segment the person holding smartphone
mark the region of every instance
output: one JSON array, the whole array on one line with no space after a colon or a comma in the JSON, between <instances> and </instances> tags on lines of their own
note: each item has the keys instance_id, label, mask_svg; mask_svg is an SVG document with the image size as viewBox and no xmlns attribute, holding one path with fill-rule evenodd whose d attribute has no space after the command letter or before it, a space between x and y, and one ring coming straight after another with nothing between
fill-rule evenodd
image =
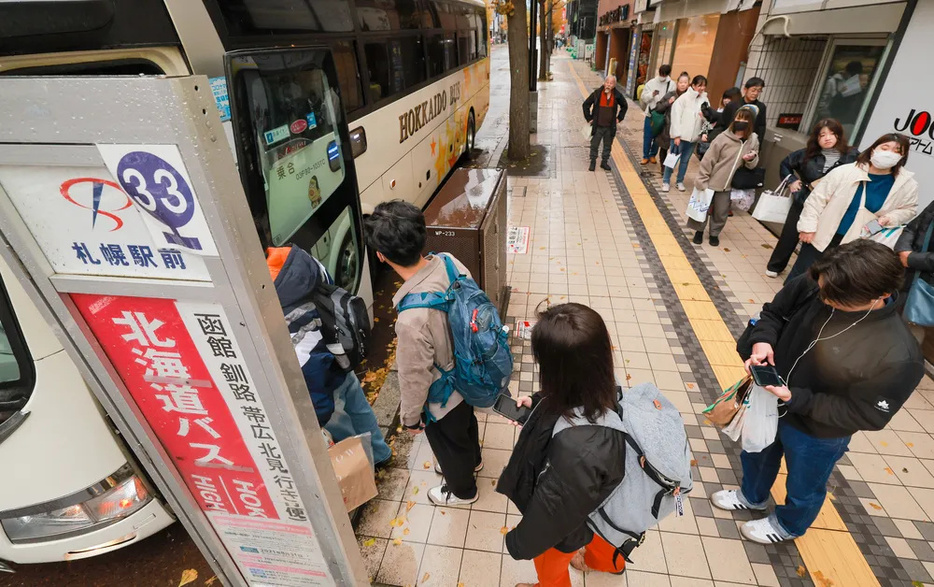
<instances>
[{"instance_id":1,"label":"person holding smartphone","mask_svg":"<svg viewBox=\"0 0 934 587\"><path fill-rule=\"evenodd\" d=\"M516 560L533 559L540 587L571 587L569 567L621 574L626 564L621 556L614 559L615 548L592 531L586 523L588 516L604 502L622 480L625 472L626 438L621 432L602 426L574 426L552 434L558 420L578 410L592 422L608 411L618 409L617 385L614 376L611 340L604 321L595 310L579 304L569 303L552 307L540 315L532 333L531 344L540 372L540 391L531 397L517 398L517 407L531 410L511 457L497 485L497 491L510 498L524 516L519 524L505 536L508 553ZM531 587L533 583L523 583L516 587Z\"/></svg>"},{"instance_id":2,"label":"person holding smartphone","mask_svg":"<svg viewBox=\"0 0 934 587\"><path fill-rule=\"evenodd\" d=\"M803 536L820 512L826 496L826 485L835 464L846 451L852 434L860 430L882 430L907 400L925 373L921 349L898 314L896 298L904 275L899 257L884 245L863 238L831 250L810 267L809 273L788 283L765 305L750 337L752 352L745 364L748 373L755 366L774 365L784 384L763 387L779 399L779 422L775 441L759 453L741 453L743 476L741 489L719 491L710 496L712 504L720 509L766 511L771 490L784 457L787 466L786 501L768 516L747 522L740 528L744 538L767 545Z\"/></svg>"}]
</instances>

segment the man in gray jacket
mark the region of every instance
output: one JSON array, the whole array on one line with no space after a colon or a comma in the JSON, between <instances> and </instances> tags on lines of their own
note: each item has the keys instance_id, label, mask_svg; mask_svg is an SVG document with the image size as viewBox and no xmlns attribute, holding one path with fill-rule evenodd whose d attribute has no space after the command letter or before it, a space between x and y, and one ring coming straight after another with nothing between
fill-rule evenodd
<instances>
[{"instance_id":1,"label":"man in gray jacket","mask_svg":"<svg viewBox=\"0 0 934 587\"><path fill-rule=\"evenodd\" d=\"M438 368L449 370L454 368L453 344L447 314L441 310L426 308L412 308L399 313L395 327L398 340L396 359L401 391L400 419L403 426L413 436L424 432L438 463L434 469L445 477L442 485L429 489L428 496L435 505L448 506L473 503L479 498L474 473L482 468L478 421L472 408L455 388L446 402L429 401L429 387L442 376ZM405 281L393 298L395 308L408 293L445 292L451 284L442 258L438 256L422 256L427 232L422 210L411 204L397 200L379 204L365 220L367 244L376 251L379 261L386 263ZM470 274L461 263L454 258L455 265L466 275Z\"/></svg>"},{"instance_id":2,"label":"man in gray jacket","mask_svg":"<svg viewBox=\"0 0 934 587\"><path fill-rule=\"evenodd\" d=\"M660 147L655 143L655 135L652 130L652 120L651 113L660 99L674 88L674 83L670 77L671 65L665 64L660 66L658 76L647 81L644 86L640 99L640 105L644 108L645 118L644 125L643 156L640 164L656 163L656 156Z\"/></svg>"}]
</instances>

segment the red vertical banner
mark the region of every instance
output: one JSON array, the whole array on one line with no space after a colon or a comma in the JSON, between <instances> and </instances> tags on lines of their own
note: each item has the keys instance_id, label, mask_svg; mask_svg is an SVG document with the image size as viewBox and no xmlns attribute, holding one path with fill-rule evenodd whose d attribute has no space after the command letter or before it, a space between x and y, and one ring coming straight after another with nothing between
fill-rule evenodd
<instances>
[{"instance_id":1,"label":"red vertical banner","mask_svg":"<svg viewBox=\"0 0 934 587\"><path fill-rule=\"evenodd\" d=\"M130 394L182 476L203 511L272 519L280 519L264 480L225 399L200 354L173 300L81 294L70 294L73 300L117 371Z\"/></svg>"}]
</instances>

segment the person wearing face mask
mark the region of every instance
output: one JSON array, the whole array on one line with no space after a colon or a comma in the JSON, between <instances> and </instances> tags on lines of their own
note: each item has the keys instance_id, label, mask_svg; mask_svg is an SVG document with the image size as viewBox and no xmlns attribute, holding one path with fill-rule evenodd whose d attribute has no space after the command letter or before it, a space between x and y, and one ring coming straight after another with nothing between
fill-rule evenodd
<instances>
[{"instance_id":1,"label":"person wearing face mask","mask_svg":"<svg viewBox=\"0 0 934 587\"><path fill-rule=\"evenodd\" d=\"M802 245L796 261L787 278L786 283L803 273L828 250L861 237L867 225L856 221L862 209L868 210L881 227L892 227L905 224L917 214L918 186L913 173L905 169L910 143L907 137L898 133L890 133L881 136L867 149L859 155L855 163L839 166L828 173L805 201L797 227Z\"/></svg>"},{"instance_id":2,"label":"person wearing face mask","mask_svg":"<svg viewBox=\"0 0 934 587\"><path fill-rule=\"evenodd\" d=\"M694 244L702 244L704 227L709 223L709 242L711 246L719 246L719 235L726 224L730 208L731 184L736 171L742 166L752 170L758 165L758 140L752 129L755 119L755 114L751 108L744 108L739 111L729 128L714 139L701 163L695 182L694 187L700 190L712 189L714 193L708 214L702 223L692 218L688 220L687 226L696 231L693 240Z\"/></svg>"},{"instance_id":3,"label":"person wearing face mask","mask_svg":"<svg viewBox=\"0 0 934 587\"><path fill-rule=\"evenodd\" d=\"M859 153L855 147L850 147L845 139L842 125L836 119L822 119L814 125L808 139L806 148L792 152L781 162L780 173L790 192L793 200L781 234L767 265L765 275L774 279L785 270L799 241L797 226L804 204L811 192L827 173L838 166L855 162Z\"/></svg>"},{"instance_id":4,"label":"person wearing face mask","mask_svg":"<svg viewBox=\"0 0 934 587\"><path fill-rule=\"evenodd\" d=\"M883 245L863 238L836 248L810 267L809 273L787 283L764 308L750 336L751 352L745 359L747 373L751 366L774 365L784 384L764 388L779 399L779 420L775 441L759 453L741 453L743 475L741 489L716 491L711 497L713 506L727 511L744 510L765 511L784 456L787 469L786 498L769 516L744 523L740 531L745 538L766 545L802 536L817 517L825 501L827 482L836 462L845 454L851 435L860 430L882 430L904 404L924 375L924 361L920 348L897 313L897 299L904 271L896 253Z\"/></svg>"},{"instance_id":5,"label":"person wearing face mask","mask_svg":"<svg viewBox=\"0 0 934 587\"><path fill-rule=\"evenodd\" d=\"M643 156L641 161L642 165L656 162L656 157L658 150L655 137L653 133L651 112L657 104L674 86L674 82L670 77L671 65L664 64L659 67L658 76L646 82L639 100L644 109L645 116L643 132Z\"/></svg>"},{"instance_id":6,"label":"person wearing face mask","mask_svg":"<svg viewBox=\"0 0 934 587\"><path fill-rule=\"evenodd\" d=\"M709 103L706 92L707 78L701 75L697 75L692 79L690 87L671 105L669 134L671 138L672 145L670 149L672 153L681 155L678 165L678 171L676 179L678 190L682 192L686 189L683 182L694 148L700 136L705 118L703 111ZM663 180L662 191L667 193L670 189L670 181L673 169L666 166L663 173Z\"/></svg>"},{"instance_id":7,"label":"person wearing face mask","mask_svg":"<svg viewBox=\"0 0 934 587\"><path fill-rule=\"evenodd\" d=\"M747 80L743 87L741 100L735 101L724 107L722 118L724 125L729 125L732 121L736 113L742 106L747 105L755 106L757 109L757 118L754 127L754 131L757 135L761 143L764 139L766 124L766 106L759 98L764 90L765 82L762 78L756 77L752 77Z\"/></svg>"},{"instance_id":8,"label":"person wearing face mask","mask_svg":"<svg viewBox=\"0 0 934 587\"><path fill-rule=\"evenodd\" d=\"M674 89L664 95L657 103L654 110L664 115L666 119L664 128L660 134L656 138L656 143L659 148L659 159L660 171L665 172L664 161L667 156L671 143L670 129L671 123L671 110L672 106L677 99L686 92L690 85L691 78L687 72L682 72L679 76Z\"/></svg>"}]
</instances>

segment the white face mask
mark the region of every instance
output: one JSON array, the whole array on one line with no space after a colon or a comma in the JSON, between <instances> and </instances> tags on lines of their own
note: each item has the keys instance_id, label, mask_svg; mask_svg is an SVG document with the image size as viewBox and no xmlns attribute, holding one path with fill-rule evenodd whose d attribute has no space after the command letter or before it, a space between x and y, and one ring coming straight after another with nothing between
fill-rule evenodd
<instances>
[{"instance_id":1,"label":"white face mask","mask_svg":"<svg viewBox=\"0 0 934 587\"><path fill-rule=\"evenodd\" d=\"M902 159L902 155L895 152L876 149L872 153L870 160L873 166L879 169L889 169L893 167Z\"/></svg>"}]
</instances>

